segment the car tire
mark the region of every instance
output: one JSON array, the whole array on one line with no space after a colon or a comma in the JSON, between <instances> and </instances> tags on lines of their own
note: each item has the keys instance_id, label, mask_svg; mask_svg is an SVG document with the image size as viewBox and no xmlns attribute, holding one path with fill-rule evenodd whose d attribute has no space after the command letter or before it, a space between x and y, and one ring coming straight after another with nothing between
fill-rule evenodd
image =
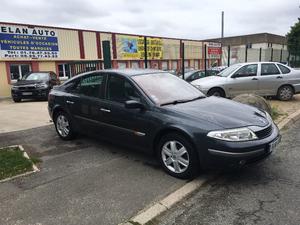
<instances>
[{"instance_id":1,"label":"car tire","mask_svg":"<svg viewBox=\"0 0 300 225\"><path fill-rule=\"evenodd\" d=\"M287 101L291 99L292 99L293 95L294 95L294 91L292 87L288 85L285 85L281 87L278 90L277 94L277 98L282 101Z\"/></svg>"},{"instance_id":2,"label":"car tire","mask_svg":"<svg viewBox=\"0 0 300 225\"><path fill-rule=\"evenodd\" d=\"M13 97L13 101L17 103L20 102L21 102L22 99L21 98Z\"/></svg>"},{"instance_id":3,"label":"car tire","mask_svg":"<svg viewBox=\"0 0 300 225\"><path fill-rule=\"evenodd\" d=\"M199 168L200 168L199 163L198 156L192 144L183 135L176 133L169 133L161 138L157 146L157 155L161 165L166 172L172 176L182 179L188 179L192 178L196 175Z\"/></svg>"},{"instance_id":4,"label":"car tire","mask_svg":"<svg viewBox=\"0 0 300 225\"><path fill-rule=\"evenodd\" d=\"M69 115L63 111L58 111L60 112L56 113L54 120L56 131L60 138L64 140L71 140L75 138L76 134L72 125L72 122Z\"/></svg>"},{"instance_id":5,"label":"car tire","mask_svg":"<svg viewBox=\"0 0 300 225\"><path fill-rule=\"evenodd\" d=\"M223 90L219 88L213 88L209 90L207 94L209 96L224 97L225 97L225 94Z\"/></svg>"}]
</instances>

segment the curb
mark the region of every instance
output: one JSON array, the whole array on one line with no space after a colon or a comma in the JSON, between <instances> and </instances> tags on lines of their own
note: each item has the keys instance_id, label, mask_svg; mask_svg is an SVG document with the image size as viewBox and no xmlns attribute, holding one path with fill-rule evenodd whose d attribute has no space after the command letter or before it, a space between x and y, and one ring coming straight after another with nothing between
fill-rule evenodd
<instances>
[{"instance_id":1,"label":"curb","mask_svg":"<svg viewBox=\"0 0 300 225\"><path fill-rule=\"evenodd\" d=\"M40 171L37 166L33 163L32 164L32 171L26 172L12 177L6 178L2 180L0 180L0 183L6 182L14 179L17 178L29 175L33 173L35 173L39 171ZM23 152L23 156L28 159L31 160L27 153L25 151L22 145L13 145L11 146L7 146L10 147L17 147Z\"/></svg>"},{"instance_id":2,"label":"curb","mask_svg":"<svg viewBox=\"0 0 300 225\"><path fill-rule=\"evenodd\" d=\"M300 110L297 110L297 111L287 117L281 121L278 125L279 130L283 130L283 129L288 127L298 120L300 119Z\"/></svg>"},{"instance_id":3,"label":"curb","mask_svg":"<svg viewBox=\"0 0 300 225\"><path fill-rule=\"evenodd\" d=\"M148 208L144 209L138 213L138 214L127 221L127 222L119 224L120 225L131 225L135 224L142 225L146 224L161 214L169 209L177 203L189 195L196 190L210 179L210 178L206 176L207 177L203 176L205 177L197 178L187 183L183 186L170 194L158 202Z\"/></svg>"},{"instance_id":4,"label":"curb","mask_svg":"<svg viewBox=\"0 0 300 225\"><path fill-rule=\"evenodd\" d=\"M209 180L211 179L207 177L201 177L203 178L198 178L187 183L183 186L177 190L167 196L163 199L151 206L142 210L135 216L130 219L126 222L119 224L120 225L133 225L137 224L140 225L144 225L148 223L161 214L169 209L174 205L189 195ZM280 131L287 128L295 122L300 119L300 109L283 120L277 125Z\"/></svg>"}]
</instances>

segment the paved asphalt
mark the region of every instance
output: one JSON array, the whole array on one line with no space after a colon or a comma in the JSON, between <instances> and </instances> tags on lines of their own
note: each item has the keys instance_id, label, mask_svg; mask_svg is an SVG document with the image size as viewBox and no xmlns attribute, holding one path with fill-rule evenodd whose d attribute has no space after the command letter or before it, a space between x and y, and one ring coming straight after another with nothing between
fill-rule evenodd
<instances>
[{"instance_id":1,"label":"paved asphalt","mask_svg":"<svg viewBox=\"0 0 300 225\"><path fill-rule=\"evenodd\" d=\"M202 187L187 199L173 208L152 223L154 224L167 225L175 224L178 225L193 225L197 224L206 225L249 225L253 224L266 225L300 225L300 120L288 130L282 131L283 139L277 150L269 159L262 163L239 171L227 171L220 175L218 179L211 182Z\"/></svg>"},{"instance_id":2,"label":"paved asphalt","mask_svg":"<svg viewBox=\"0 0 300 225\"><path fill-rule=\"evenodd\" d=\"M40 164L41 171L37 173L5 183L0 183L0 225L16 225L58 225L62 224L83 225L89 224L94 225L102 225L117 224L125 221L142 209L185 184L185 181L176 179L164 173L154 159L146 155L87 137L81 137L71 142L62 141L57 136L52 125L27 130L0 134L0 146L22 144L27 152L31 155L39 157L44 161Z\"/></svg>"}]
</instances>

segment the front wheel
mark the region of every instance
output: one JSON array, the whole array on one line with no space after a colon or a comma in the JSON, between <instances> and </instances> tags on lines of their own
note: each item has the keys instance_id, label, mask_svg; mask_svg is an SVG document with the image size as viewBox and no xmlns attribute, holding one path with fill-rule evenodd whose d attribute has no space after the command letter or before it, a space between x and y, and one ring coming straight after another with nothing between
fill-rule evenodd
<instances>
[{"instance_id":1,"label":"front wheel","mask_svg":"<svg viewBox=\"0 0 300 225\"><path fill-rule=\"evenodd\" d=\"M225 97L225 94L223 90L219 88L213 88L209 90L207 95L209 96L224 97Z\"/></svg>"},{"instance_id":2,"label":"front wheel","mask_svg":"<svg viewBox=\"0 0 300 225\"><path fill-rule=\"evenodd\" d=\"M179 134L175 133L171 133L164 136L160 141L158 145L158 156L161 164L164 170L170 175L178 178L185 179L191 178L196 175L197 170L199 167L198 157L193 147L189 141L183 136Z\"/></svg>"},{"instance_id":3,"label":"front wheel","mask_svg":"<svg viewBox=\"0 0 300 225\"><path fill-rule=\"evenodd\" d=\"M61 111L57 113L54 120L56 130L60 138L64 140L70 140L74 138L75 136L75 132L73 129L72 124L70 118L68 114L62 111Z\"/></svg>"},{"instance_id":4,"label":"front wheel","mask_svg":"<svg viewBox=\"0 0 300 225\"><path fill-rule=\"evenodd\" d=\"M283 101L287 101L291 99L292 99L294 92L291 86L283 86L279 88L277 95L278 99Z\"/></svg>"},{"instance_id":5,"label":"front wheel","mask_svg":"<svg viewBox=\"0 0 300 225\"><path fill-rule=\"evenodd\" d=\"M21 102L21 98L15 97L13 97L13 101L17 103L20 102Z\"/></svg>"}]
</instances>

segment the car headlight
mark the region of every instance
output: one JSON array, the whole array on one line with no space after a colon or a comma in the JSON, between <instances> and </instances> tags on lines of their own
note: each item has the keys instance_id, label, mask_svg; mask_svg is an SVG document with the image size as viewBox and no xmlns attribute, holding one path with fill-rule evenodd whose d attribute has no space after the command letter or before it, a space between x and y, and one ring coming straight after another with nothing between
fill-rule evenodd
<instances>
[{"instance_id":1,"label":"car headlight","mask_svg":"<svg viewBox=\"0 0 300 225\"><path fill-rule=\"evenodd\" d=\"M248 141L257 139L257 137L255 133L251 130L248 128L239 128L235 129L232 129L216 131L212 131L207 134L207 136L213 138L226 141Z\"/></svg>"},{"instance_id":2,"label":"car headlight","mask_svg":"<svg viewBox=\"0 0 300 225\"><path fill-rule=\"evenodd\" d=\"M36 87L39 88L47 88L49 86L45 83L40 83L42 84L37 84Z\"/></svg>"}]
</instances>

